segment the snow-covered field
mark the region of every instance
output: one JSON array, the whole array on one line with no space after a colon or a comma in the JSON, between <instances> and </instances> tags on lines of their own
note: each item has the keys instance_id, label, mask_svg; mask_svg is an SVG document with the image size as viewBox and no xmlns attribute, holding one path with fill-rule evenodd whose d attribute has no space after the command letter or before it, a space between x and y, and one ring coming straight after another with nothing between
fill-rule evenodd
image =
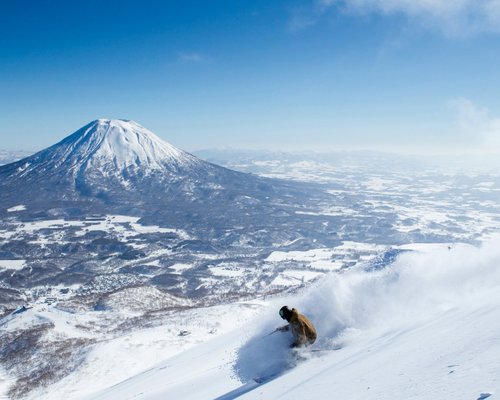
<instances>
[{"instance_id":1,"label":"snow-covered field","mask_svg":"<svg viewBox=\"0 0 500 400\"><path fill-rule=\"evenodd\" d=\"M472 400L497 397L500 390L500 238L496 236L477 247L465 244L408 244L394 262L382 268L368 272L360 265L340 273L332 273L295 295L250 302L241 302L203 309L185 310L162 325L96 343L81 367L45 392L36 392L30 398L59 399L75 398L116 400L135 399L280 399L331 398L364 399L430 399L441 398ZM291 339L286 332L265 336L283 323L276 312L284 304L296 307L313 321L320 335L313 348L292 352L288 347ZM28 310L23 314L36 313L39 318L51 318L61 325L61 329L73 334L71 316L52 310ZM252 378L271 377L263 384L256 383ZM190 332L184 336L178 334L183 331Z\"/></svg>"},{"instance_id":2,"label":"snow-covered field","mask_svg":"<svg viewBox=\"0 0 500 400\"><path fill-rule=\"evenodd\" d=\"M25 266L26 262L26 260L20 260L4 259L0 259L0 269L20 270L21 269Z\"/></svg>"},{"instance_id":3,"label":"snow-covered field","mask_svg":"<svg viewBox=\"0 0 500 400\"><path fill-rule=\"evenodd\" d=\"M32 221L20 223L18 222L11 222L6 224L6 229L0 229L0 241L20 237L27 234L32 234L36 233L42 242L45 241L49 242L54 239L51 235L55 235L63 228L75 228L74 237L79 237L93 231L115 232L120 239L126 239L146 233L171 233L176 234L183 239L188 239L189 235L184 231L177 229L162 228L153 225L147 226L138 223L139 218L121 215L107 215L106 217L100 218L89 218L85 220L68 220L64 219ZM17 212L22 209L16 208Z\"/></svg>"},{"instance_id":4,"label":"snow-covered field","mask_svg":"<svg viewBox=\"0 0 500 400\"><path fill-rule=\"evenodd\" d=\"M19 205L12 207L8 209L7 208L7 212L15 212L22 211L26 210L26 206L22 205Z\"/></svg>"},{"instance_id":5,"label":"snow-covered field","mask_svg":"<svg viewBox=\"0 0 500 400\"><path fill-rule=\"evenodd\" d=\"M447 160L436 157L425 158L399 157L394 155L371 153L295 153L251 153L234 157L230 151L214 152L207 150L200 153L211 161L240 171L255 173L267 177L321 183L329 193L340 199L351 199L343 204L338 202L325 204L322 210L298 210L297 214L321 216L348 216L359 218L377 215L381 217L397 216L391 223L393 229L404 235L415 234L432 237L452 234L456 240L469 241L482 237L492 231L498 231L500 208L499 196L500 190L500 179L496 165L485 162L473 168L460 160Z\"/></svg>"}]
</instances>

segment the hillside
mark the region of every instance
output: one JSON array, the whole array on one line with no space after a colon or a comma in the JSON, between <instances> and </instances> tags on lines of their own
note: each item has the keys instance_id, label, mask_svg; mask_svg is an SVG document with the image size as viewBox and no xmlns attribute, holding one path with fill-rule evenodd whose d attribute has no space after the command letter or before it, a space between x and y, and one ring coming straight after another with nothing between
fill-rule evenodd
<instances>
[{"instance_id":1,"label":"hillside","mask_svg":"<svg viewBox=\"0 0 500 400\"><path fill-rule=\"evenodd\" d=\"M495 398L500 389L497 357L500 352L500 268L499 237L487 241L480 247L465 245L409 245L402 248L405 252L393 263L375 271L358 268L341 275L329 276L296 297L275 299L262 305L256 317L248 316L247 322L237 321L242 326L213 340L200 339L202 343L176 356L167 358L155 366L97 394L90 395L87 399L159 399L170 398L209 399L272 399L337 398L376 399L407 398L430 399L436 398L475 399ZM287 347L289 340L284 333L264 336L281 323L276 311L283 303L294 304L316 323L320 337L314 348L322 351L301 350L292 356ZM254 377L272 377L262 385L253 381ZM221 313L225 321L232 318L231 313ZM243 305L234 304L233 311Z\"/></svg>"}]
</instances>

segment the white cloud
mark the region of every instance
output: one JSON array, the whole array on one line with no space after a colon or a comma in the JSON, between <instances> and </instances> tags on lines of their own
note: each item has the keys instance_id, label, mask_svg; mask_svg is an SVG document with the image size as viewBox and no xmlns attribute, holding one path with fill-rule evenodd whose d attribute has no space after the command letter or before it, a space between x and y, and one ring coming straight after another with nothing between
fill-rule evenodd
<instances>
[{"instance_id":1,"label":"white cloud","mask_svg":"<svg viewBox=\"0 0 500 400\"><path fill-rule=\"evenodd\" d=\"M375 13L383 15L403 15L427 27L439 30L449 36L465 36L479 33L490 32L500 33L500 0L316 0L316 5L319 10L325 11L335 8L350 13Z\"/></svg>"},{"instance_id":2,"label":"white cloud","mask_svg":"<svg viewBox=\"0 0 500 400\"><path fill-rule=\"evenodd\" d=\"M201 54L196 52L179 52L178 55L178 60L184 62L194 63L198 63L204 61L205 57Z\"/></svg>"},{"instance_id":3,"label":"white cloud","mask_svg":"<svg viewBox=\"0 0 500 400\"><path fill-rule=\"evenodd\" d=\"M500 117L493 116L487 108L477 106L468 99L462 97L454 99L449 102L449 107L456 112L456 121L459 132L480 150L490 153L500 152Z\"/></svg>"}]
</instances>

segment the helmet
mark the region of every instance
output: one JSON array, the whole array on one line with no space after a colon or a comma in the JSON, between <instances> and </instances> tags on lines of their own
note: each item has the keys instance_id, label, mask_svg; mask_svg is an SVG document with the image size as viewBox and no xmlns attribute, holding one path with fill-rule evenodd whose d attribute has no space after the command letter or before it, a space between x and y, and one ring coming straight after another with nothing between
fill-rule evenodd
<instances>
[{"instance_id":1,"label":"helmet","mask_svg":"<svg viewBox=\"0 0 500 400\"><path fill-rule=\"evenodd\" d=\"M286 319L288 320L291 315L292 312L291 311L288 307L289 306L284 306L279 310L279 314L282 319Z\"/></svg>"}]
</instances>

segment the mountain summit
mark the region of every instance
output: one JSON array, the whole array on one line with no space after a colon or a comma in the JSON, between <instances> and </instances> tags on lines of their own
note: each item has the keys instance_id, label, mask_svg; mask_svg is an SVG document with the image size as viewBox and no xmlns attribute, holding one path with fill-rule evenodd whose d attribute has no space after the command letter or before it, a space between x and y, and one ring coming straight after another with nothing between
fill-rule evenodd
<instances>
[{"instance_id":1,"label":"mountain summit","mask_svg":"<svg viewBox=\"0 0 500 400\"><path fill-rule=\"evenodd\" d=\"M68 174L77 177L87 174L105 176L109 178L113 176L125 183L130 174L138 173L146 175L156 171L163 171L170 172L185 168L193 167L199 164L199 159L163 141L150 131L133 121L123 120L98 119L90 123L58 143L20 162L14 175L25 176L39 172L48 173L64 170L63 174Z\"/></svg>"},{"instance_id":2,"label":"mountain summit","mask_svg":"<svg viewBox=\"0 0 500 400\"><path fill-rule=\"evenodd\" d=\"M90 164L107 165L111 162L115 168L140 168L161 169L183 165L192 165L197 163L196 158L185 152L163 141L150 131L133 121L128 120L98 119L84 127L57 145L63 148L63 161L67 161L64 158L71 157L76 160L84 160Z\"/></svg>"}]
</instances>

